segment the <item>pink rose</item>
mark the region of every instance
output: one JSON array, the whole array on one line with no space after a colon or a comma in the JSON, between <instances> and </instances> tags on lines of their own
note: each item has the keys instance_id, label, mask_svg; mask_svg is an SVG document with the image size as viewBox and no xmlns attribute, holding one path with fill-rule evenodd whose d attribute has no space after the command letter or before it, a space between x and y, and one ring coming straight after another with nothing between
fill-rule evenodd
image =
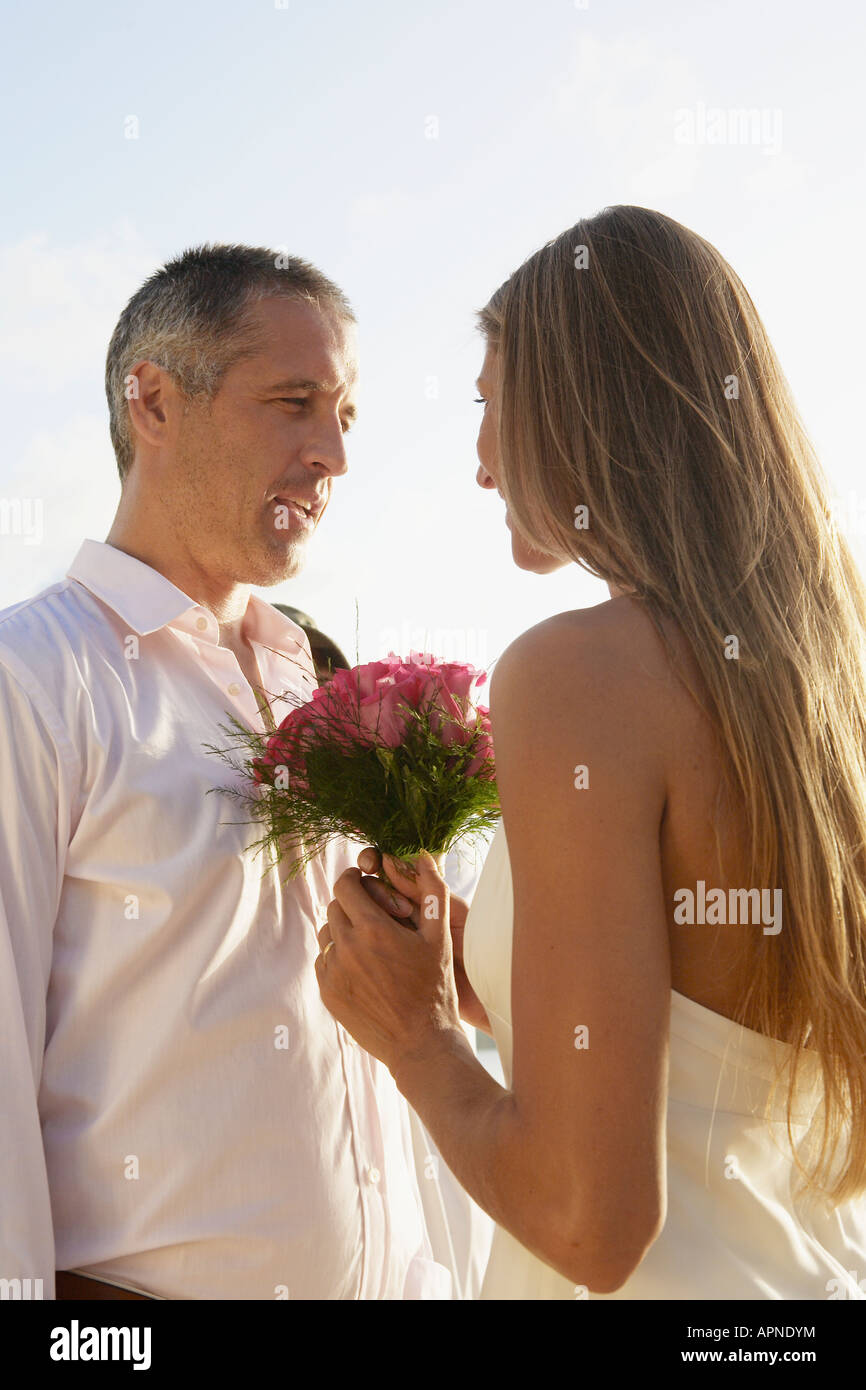
<instances>
[{"instance_id":1,"label":"pink rose","mask_svg":"<svg viewBox=\"0 0 866 1390\"><path fill-rule=\"evenodd\" d=\"M489 717L489 711L486 707L478 706L479 724L482 730L482 734L477 746L478 750L475 757L470 764L466 772L467 777L474 776L481 776L491 780L495 778L494 752L491 723Z\"/></svg>"},{"instance_id":2,"label":"pink rose","mask_svg":"<svg viewBox=\"0 0 866 1390\"><path fill-rule=\"evenodd\" d=\"M486 674L465 663L443 663L437 668L435 695L431 717L431 727L445 747L456 743L464 745L468 742L475 724L477 691L487 680Z\"/></svg>"},{"instance_id":3,"label":"pink rose","mask_svg":"<svg viewBox=\"0 0 866 1390\"><path fill-rule=\"evenodd\" d=\"M285 766L291 771L298 768L297 750L292 745L291 737L278 731L269 738L263 756L252 759L252 769L254 780L259 783L266 782L273 784L276 769L281 766ZM279 727L282 731L286 721Z\"/></svg>"},{"instance_id":4,"label":"pink rose","mask_svg":"<svg viewBox=\"0 0 866 1390\"><path fill-rule=\"evenodd\" d=\"M406 712L406 706L415 707L417 679L411 676L401 680L395 679L389 683L381 681L376 692L361 701L360 717L363 732L370 736L371 743L378 737L379 742L393 748L403 743L407 732L407 721L410 717Z\"/></svg>"},{"instance_id":5,"label":"pink rose","mask_svg":"<svg viewBox=\"0 0 866 1390\"><path fill-rule=\"evenodd\" d=\"M486 674L465 663L438 663L432 655L413 651L406 661L391 652L384 659L347 670L338 668L327 685L316 689L308 703L292 711L269 741L265 756L254 763L259 779L273 780L272 769L284 762L300 776L303 746L320 741L349 746L361 742L371 746L400 747L412 726L411 710L428 712L431 729L445 747L466 745L473 736L481 708L476 703L478 689L487 681ZM472 768L484 766L486 754L474 758Z\"/></svg>"}]
</instances>

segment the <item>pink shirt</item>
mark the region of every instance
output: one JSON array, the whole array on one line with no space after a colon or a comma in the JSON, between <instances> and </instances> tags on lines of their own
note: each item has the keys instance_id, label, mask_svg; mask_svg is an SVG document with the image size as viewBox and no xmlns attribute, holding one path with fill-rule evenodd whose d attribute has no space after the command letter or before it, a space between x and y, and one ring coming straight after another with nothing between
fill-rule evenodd
<instances>
[{"instance_id":1,"label":"pink shirt","mask_svg":"<svg viewBox=\"0 0 866 1390\"><path fill-rule=\"evenodd\" d=\"M45 1298L54 1295L54 1269L78 1270L167 1299L387 1299L452 1297L451 1274L432 1259L413 1162L408 1109L385 1068L359 1048L322 1005L314 970L319 928L338 873L355 861L358 847L343 842L290 885L247 848L262 832L232 799L207 789L238 784L237 775L202 745L222 743L229 712L258 731L265 726L235 654L218 644L217 620L158 572L107 543L86 540L65 579L0 616L0 1277L42 1278ZM243 620L269 694L311 693L314 685L308 642L301 629L254 595ZM292 705L278 697L271 702L278 722Z\"/></svg>"}]
</instances>

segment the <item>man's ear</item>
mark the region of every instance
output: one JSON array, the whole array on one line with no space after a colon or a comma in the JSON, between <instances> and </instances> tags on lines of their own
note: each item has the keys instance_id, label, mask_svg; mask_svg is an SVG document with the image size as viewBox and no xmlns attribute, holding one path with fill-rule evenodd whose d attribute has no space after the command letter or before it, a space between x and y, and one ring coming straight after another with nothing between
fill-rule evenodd
<instances>
[{"instance_id":1,"label":"man's ear","mask_svg":"<svg viewBox=\"0 0 866 1390\"><path fill-rule=\"evenodd\" d=\"M167 372L150 361L146 360L135 364L125 379L125 392L128 404L131 428L143 442L155 447L164 446L176 412L182 409L181 397L177 387Z\"/></svg>"}]
</instances>

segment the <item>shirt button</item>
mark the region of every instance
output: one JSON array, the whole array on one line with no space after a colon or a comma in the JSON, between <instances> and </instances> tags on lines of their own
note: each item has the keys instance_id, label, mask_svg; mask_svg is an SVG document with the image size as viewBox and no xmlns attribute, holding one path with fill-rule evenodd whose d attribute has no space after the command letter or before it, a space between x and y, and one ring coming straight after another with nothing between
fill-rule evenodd
<instances>
[{"instance_id":1,"label":"shirt button","mask_svg":"<svg viewBox=\"0 0 866 1390\"><path fill-rule=\"evenodd\" d=\"M239 694L241 689L240 685L236 683L233 683L228 686L228 693L233 696Z\"/></svg>"},{"instance_id":2,"label":"shirt button","mask_svg":"<svg viewBox=\"0 0 866 1390\"><path fill-rule=\"evenodd\" d=\"M201 631L207 630L208 623L207 619L203 616L199 616L196 621L196 628Z\"/></svg>"},{"instance_id":3,"label":"shirt button","mask_svg":"<svg viewBox=\"0 0 866 1390\"><path fill-rule=\"evenodd\" d=\"M376 1167L371 1167L366 1174L369 1182L374 1185L378 1184L382 1178L380 1172Z\"/></svg>"}]
</instances>

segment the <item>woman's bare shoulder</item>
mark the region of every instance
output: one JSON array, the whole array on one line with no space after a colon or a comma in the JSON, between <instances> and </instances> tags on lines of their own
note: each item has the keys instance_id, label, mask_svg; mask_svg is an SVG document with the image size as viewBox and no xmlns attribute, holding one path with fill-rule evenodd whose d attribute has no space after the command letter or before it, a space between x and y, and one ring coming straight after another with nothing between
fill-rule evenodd
<instances>
[{"instance_id":1,"label":"woman's bare shoulder","mask_svg":"<svg viewBox=\"0 0 866 1390\"><path fill-rule=\"evenodd\" d=\"M693 684L700 684L699 671L679 625L670 620L660 620L667 644L642 601L625 595L591 607L557 613L526 630L507 647L493 668L491 695L502 681L522 676L528 681L543 680L547 690L563 686L566 690L601 685L610 699L640 706L647 716L654 710L661 720L680 719L693 704L677 675L685 669Z\"/></svg>"}]
</instances>

